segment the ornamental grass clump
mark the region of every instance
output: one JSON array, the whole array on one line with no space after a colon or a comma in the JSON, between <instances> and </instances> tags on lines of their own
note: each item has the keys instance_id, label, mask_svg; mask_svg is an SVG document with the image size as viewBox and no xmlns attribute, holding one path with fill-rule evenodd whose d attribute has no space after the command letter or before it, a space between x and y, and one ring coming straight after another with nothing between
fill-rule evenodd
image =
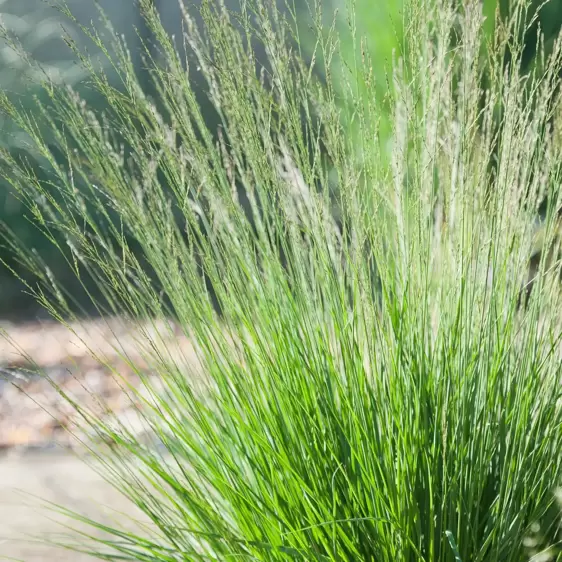
<instances>
[{"instance_id":1,"label":"ornamental grass clump","mask_svg":"<svg viewBox=\"0 0 562 562\"><path fill-rule=\"evenodd\" d=\"M127 47L114 35L112 48L96 29L82 29L107 54L121 82L115 85L77 49L93 87L105 97L107 109L97 115L70 89L44 83L50 101L29 114L3 93L0 107L28 136L29 152L40 165L2 153L2 172L29 208L29 218L60 251L88 294L96 295L99 312L140 328L136 344L157 380L136 368L144 386L127 388L149 437L141 439L123 420L71 401L81 418L75 433L92 453L87 458L149 518L135 531L83 519L93 530L72 546L106 560L255 560L519 562L526 559L526 538L540 534L545 547L559 540L555 491L562 477L561 305L558 217L562 202L559 75L562 67L562 42L521 76L521 26L530 21L525 0L514 1L509 16L497 20L493 40L483 52L482 17L478 1L412 0L405 7L403 57L394 61L383 99L375 97L371 62L355 29L352 5L349 32L356 47L355 65L346 65L336 89L330 69L338 64L338 33L312 8L316 44L308 59L299 48L302 29L291 2L279 10L260 0L244 0L234 14L219 3L201 2L199 20L182 8L184 36L169 38L150 0L140 1L155 44L145 54L155 94L150 98L139 86ZM40 256L9 238L10 244L35 278L27 287L61 323L74 318L73 298L41 264ZM197 351L197 366L175 349L167 332L172 323L187 335ZM530 274L536 218L544 209L543 257ZM379 133L379 114L392 108L391 149ZM216 126L203 118L201 90L214 109ZM486 91L481 86L484 71L490 78Z\"/></svg>"}]
</instances>

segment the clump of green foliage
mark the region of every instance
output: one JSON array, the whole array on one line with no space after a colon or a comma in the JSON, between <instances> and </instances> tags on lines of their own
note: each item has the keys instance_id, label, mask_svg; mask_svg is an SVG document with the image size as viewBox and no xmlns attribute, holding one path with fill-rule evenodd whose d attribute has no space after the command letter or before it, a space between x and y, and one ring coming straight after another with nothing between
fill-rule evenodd
<instances>
[{"instance_id":1,"label":"clump of green foliage","mask_svg":"<svg viewBox=\"0 0 562 562\"><path fill-rule=\"evenodd\" d=\"M337 89L330 70L338 57L338 34L324 29L321 15L313 19L317 39L310 64L300 58L298 20L289 1L284 16L262 0L246 0L234 15L219 3L201 3L202 26L184 9L185 36L174 40L165 33L150 0L141 0L147 24L159 45L147 54L158 106L142 92L125 45L116 37L110 56L122 82L116 88L83 56L92 84L107 100L107 112L96 114L71 90L45 84L51 102L31 115L2 95L1 109L26 133L51 176L41 181L26 162L3 153L2 172L28 207L35 224L59 248L79 279L88 271L104 293L101 313L118 314L134 325L159 325L136 342L161 383L157 387L147 377L143 393L130 389L152 438L142 441L124 422L100 417L75 403L102 471L152 522L138 533L87 522L110 535L75 547L107 560L253 560L524 561L525 539L539 527L545 544L557 541L555 491L562 477L561 328L560 262L556 245L557 217L562 202L559 83L562 43L557 42L543 63L521 77L521 24L529 21L526 1L517 1L509 18L497 26L487 55L482 59L482 13L478 1L410 0L407 5L403 58L396 60L385 100L378 99L368 54L362 50ZM39 281L28 287L61 322L71 316L71 297L42 266L37 255L14 242L13 247ZM171 319L194 341L201 371L178 353L161 353L162 318ZM533 221L545 205L544 257L535 269L531 292L523 299L534 244ZM202 76L221 125L215 130L206 124L189 78L194 71ZM390 159L379 134L379 108L390 102L393 109ZM268 62L256 71L256 48L264 47ZM56 142L47 144L40 131L46 122ZM83 29L102 50L105 43L94 30ZM491 77L487 91L480 89L484 71ZM360 135L346 134L357 123ZM112 443L110 451L95 442Z\"/></svg>"}]
</instances>

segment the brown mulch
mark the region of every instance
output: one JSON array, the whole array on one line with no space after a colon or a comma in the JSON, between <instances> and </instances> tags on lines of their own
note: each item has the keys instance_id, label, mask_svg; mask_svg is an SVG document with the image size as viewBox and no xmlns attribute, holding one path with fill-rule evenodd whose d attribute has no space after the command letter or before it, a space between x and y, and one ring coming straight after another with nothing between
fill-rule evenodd
<instances>
[{"instance_id":1,"label":"brown mulch","mask_svg":"<svg viewBox=\"0 0 562 562\"><path fill-rule=\"evenodd\" d=\"M139 337L146 347L147 338L154 342L155 348L174 354L173 358L178 363L195 367L197 363L193 347L185 336L175 327L161 322L154 326L147 325L133 329L118 319L90 320L71 325L69 329L55 322L37 322L20 325L5 324L0 327L3 334L0 338L0 451L5 451L70 447L77 443L67 429L74 426L76 412L62 396L59 390L70 396L82 406L101 412L106 411L141 429L136 405L125 390L128 385L138 390L142 383L139 373L155 379L135 342ZM56 382L57 390L49 380Z\"/></svg>"}]
</instances>

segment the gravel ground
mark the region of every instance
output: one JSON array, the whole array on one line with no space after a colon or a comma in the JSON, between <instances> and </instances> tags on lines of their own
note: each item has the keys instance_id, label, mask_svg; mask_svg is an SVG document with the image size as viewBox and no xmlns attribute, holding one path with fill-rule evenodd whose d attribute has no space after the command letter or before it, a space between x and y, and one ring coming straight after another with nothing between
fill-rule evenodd
<instances>
[{"instance_id":1,"label":"gravel ground","mask_svg":"<svg viewBox=\"0 0 562 562\"><path fill-rule=\"evenodd\" d=\"M74 411L44 375L55 381L59 387L81 405L98 411L102 408L121 418L137 424L136 405L122 389L127 384L138 389L141 385L139 373L150 377L151 373L135 342L140 338L145 346L148 336L157 348L171 355L177 363L194 367L196 363L193 347L177 328L163 325L145 326L133 330L118 319L108 321L94 320L72 326L70 330L56 323L37 323L20 326L3 325L4 338L0 338L0 454L15 448L24 450L71 446L76 442L66 429L73 427ZM38 367L42 375L33 373Z\"/></svg>"},{"instance_id":2,"label":"gravel ground","mask_svg":"<svg viewBox=\"0 0 562 562\"><path fill-rule=\"evenodd\" d=\"M93 406L98 400L122 420L134 421L135 409L112 373L112 369L129 384L139 387L140 381L131 364L150 377L148 368L135 343L140 334L145 342L147 336L158 340L155 334L167 334L160 346L182 363L196 368L195 352L187 339L177 329L161 324L132 330L117 319L108 321L94 320L72 326L70 331L56 323L36 323L23 325L5 324L1 326L5 338L0 338L0 559L22 560L26 562L81 562L90 558L59 550L21 536L26 533L36 536L62 529L47 517L48 513L35 509L26 494L31 494L96 518L104 515L108 507L133 515L134 508L71 451L76 441L70 437L67 427L72 427L72 410L44 377L29 374L30 367L37 366L82 405Z\"/></svg>"}]
</instances>

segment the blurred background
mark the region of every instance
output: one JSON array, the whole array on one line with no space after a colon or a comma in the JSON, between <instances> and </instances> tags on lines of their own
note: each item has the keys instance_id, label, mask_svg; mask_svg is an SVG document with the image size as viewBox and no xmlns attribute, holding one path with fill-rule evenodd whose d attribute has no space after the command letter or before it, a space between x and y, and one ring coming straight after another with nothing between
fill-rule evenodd
<instances>
[{"instance_id":1,"label":"blurred background","mask_svg":"<svg viewBox=\"0 0 562 562\"><path fill-rule=\"evenodd\" d=\"M45 0L0 0L0 15L4 34L15 36L29 55L39 61L53 79L75 86L94 109L103 109L103 100L95 97L87 86L87 78L63 38L66 32L94 57L103 60L79 29L79 24L102 26L96 2L92 0L66 0L77 21L71 21ZM394 51L400 52L402 37L402 0L357 0L356 7L359 34L368 37L376 77L382 91L386 86L385 74L390 68ZM4 182L0 187L0 221L28 246L37 250L56 276L68 285L73 281L63 261L39 235L26 217L25 210ZM124 34L131 50L141 83L149 88L148 77L140 55L142 41L150 46L150 37L141 17L136 0L98 0L97 4L101 7L116 31ZM0 41L0 87L24 107L31 107L36 96L41 96L40 75L4 41ZM0 319L23 321L41 316L41 311L32 298L22 291L23 285L15 279L8 267L23 275L23 270L11 259L9 250L3 245L0 249L0 260L6 263L0 266ZM524 66L528 67L533 64L539 26L544 31L548 50L562 25L562 0L552 0L542 6L539 17L524 39L526 45ZM353 55L353 46L348 34L348 25L345 13L346 0L329 0L322 3L328 22L338 8L338 22L343 35L342 48L346 57ZM152 0L170 34L181 35L178 0ZM25 140L0 114L0 145L4 149L19 153L26 151ZM510 0L483 0L483 7L487 20L485 26L487 34L493 33L493 21L496 8L503 15L509 14ZM305 0L295 0L305 22L308 11ZM234 10L238 0L226 0ZM543 0L531 0L536 8ZM387 117L386 126L389 132L390 124ZM209 109L208 118L213 119Z\"/></svg>"}]
</instances>

